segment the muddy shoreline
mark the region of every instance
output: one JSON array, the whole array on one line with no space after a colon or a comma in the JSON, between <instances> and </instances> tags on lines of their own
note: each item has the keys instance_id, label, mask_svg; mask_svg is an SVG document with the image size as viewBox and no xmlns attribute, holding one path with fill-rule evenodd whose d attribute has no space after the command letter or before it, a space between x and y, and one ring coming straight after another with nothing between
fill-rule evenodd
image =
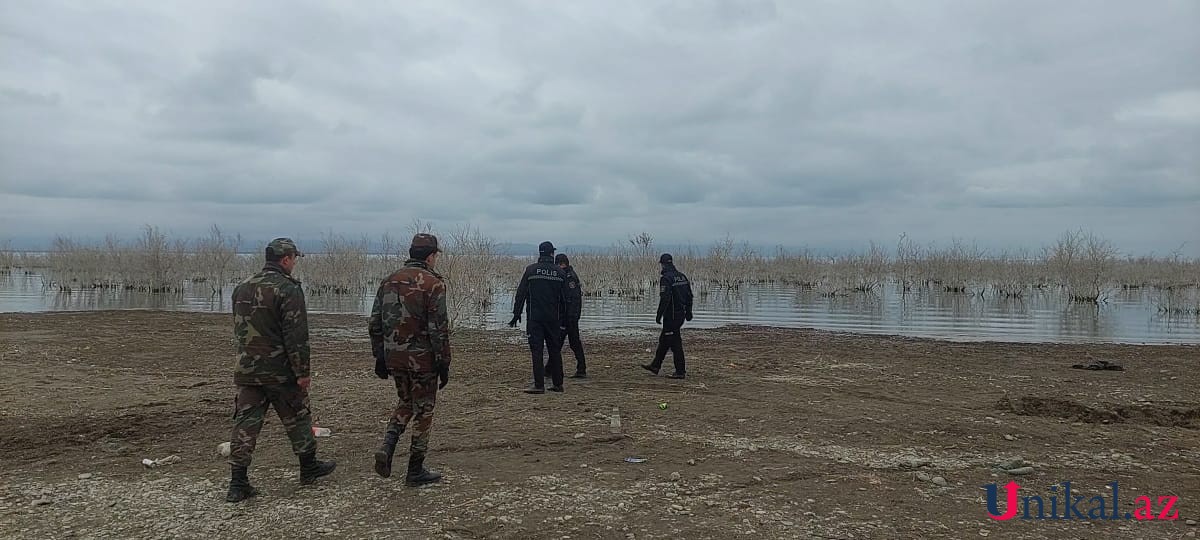
<instances>
[{"instance_id":1,"label":"muddy shoreline","mask_svg":"<svg viewBox=\"0 0 1200 540\"><path fill-rule=\"evenodd\" d=\"M450 386L440 395L428 464L446 474L446 483L418 490L373 475L370 459L395 396L389 382L373 378L364 316L313 315L313 407L318 423L333 430L333 437L319 439L321 455L340 461L337 473L314 487L298 487L295 462L276 418L265 427L250 475L264 494L241 506L222 502L228 469L214 449L228 434L232 402L232 335L227 315L152 311L0 314L0 426L5 451L0 493L0 530L17 537L176 538L321 535L340 538L966 538L1177 538L1200 532L1185 521L1200 519L1200 345L1076 345L967 342L737 326L685 332L690 377L685 382L653 377L636 367L654 344L653 333L584 333L593 379L568 385L565 395L528 396L518 392L528 380L528 355L519 331L460 331L453 339L455 361ZM1118 518L1141 496L1178 496L1176 521L989 520L984 485L1015 480L1022 484L1022 495L1052 496L1048 488L1069 480L1080 495L1112 497L1106 485L1119 482ZM1089 357L1122 362L1125 372L1070 369ZM1019 459L1033 468L1027 475L1011 476L995 465ZM140 460L180 455L178 464L147 470ZM608 418L615 406L621 412L622 432L612 435Z\"/></svg>"}]
</instances>

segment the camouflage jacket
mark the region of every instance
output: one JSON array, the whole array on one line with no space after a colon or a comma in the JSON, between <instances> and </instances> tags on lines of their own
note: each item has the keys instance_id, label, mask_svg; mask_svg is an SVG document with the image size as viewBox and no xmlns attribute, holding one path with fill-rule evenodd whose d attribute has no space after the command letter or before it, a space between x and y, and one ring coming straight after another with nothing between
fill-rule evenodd
<instances>
[{"instance_id":1,"label":"camouflage jacket","mask_svg":"<svg viewBox=\"0 0 1200 540\"><path fill-rule=\"evenodd\" d=\"M234 333L238 342L238 358L234 373L234 383L241 385L267 385L288 383L310 375L310 357L309 334L304 293L300 283L277 264L268 263L259 273L245 280L235 287L232 296L234 320Z\"/></svg>"},{"instance_id":2,"label":"camouflage jacket","mask_svg":"<svg viewBox=\"0 0 1200 540\"><path fill-rule=\"evenodd\" d=\"M370 318L368 329L375 357L384 356L391 371L434 372L441 367L448 367L451 361L449 321L447 306L446 288L442 277L428 268L424 261L408 260L403 267L384 280L377 291Z\"/></svg>"}]
</instances>

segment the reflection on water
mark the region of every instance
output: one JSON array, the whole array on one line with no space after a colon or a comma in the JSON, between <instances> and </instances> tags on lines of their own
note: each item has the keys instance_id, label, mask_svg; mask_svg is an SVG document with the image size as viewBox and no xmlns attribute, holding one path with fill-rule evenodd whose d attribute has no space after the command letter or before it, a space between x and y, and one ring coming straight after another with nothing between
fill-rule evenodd
<instances>
[{"instance_id":1,"label":"reflection on water","mask_svg":"<svg viewBox=\"0 0 1200 540\"><path fill-rule=\"evenodd\" d=\"M919 290L903 294L894 286L875 293L828 297L811 290L775 285L753 285L734 290L717 290L696 299L695 320L688 327L701 328L732 324L743 324L814 328L851 332L896 334L960 340L1055 342L1200 343L1200 318L1193 315L1169 315L1158 312L1153 290L1124 290L1115 292L1109 302L1100 306L1065 302L1057 293L1039 292L1020 300ZM151 309L229 312L229 289L214 295L208 286L195 286L178 295L160 295L118 290L84 290L69 294L43 289L39 275L0 275L0 312L130 309ZM632 300L614 297L587 297L581 327L593 329L620 327L654 327L655 298ZM368 314L371 298L353 296L319 296L310 294L307 299L310 312ZM497 295L490 313L472 315L468 320L499 329L511 316L512 292ZM1193 288L1190 299L1200 292Z\"/></svg>"}]
</instances>

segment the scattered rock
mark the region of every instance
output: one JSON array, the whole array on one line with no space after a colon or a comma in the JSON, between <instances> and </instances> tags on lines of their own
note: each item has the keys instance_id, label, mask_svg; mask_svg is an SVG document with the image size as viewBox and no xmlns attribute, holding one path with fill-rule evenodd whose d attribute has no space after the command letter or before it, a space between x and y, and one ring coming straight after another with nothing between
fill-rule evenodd
<instances>
[{"instance_id":1,"label":"scattered rock","mask_svg":"<svg viewBox=\"0 0 1200 540\"><path fill-rule=\"evenodd\" d=\"M152 468L179 463L182 462L182 458L177 455L172 455L160 459L152 460L147 458L142 460L143 465L148 468Z\"/></svg>"},{"instance_id":2,"label":"scattered rock","mask_svg":"<svg viewBox=\"0 0 1200 540\"><path fill-rule=\"evenodd\" d=\"M678 472L672 472L669 478L673 481L679 481L681 478L681 474Z\"/></svg>"},{"instance_id":3,"label":"scattered rock","mask_svg":"<svg viewBox=\"0 0 1200 540\"><path fill-rule=\"evenodd\" d=\"M52 502L50 499L46 498L36 499L32 504L35 506L42 506L51 504Z\"/></svg>"},{"instance_id":4,"label":"scattered rock","mask_svg":"<svg viewBox=\"0 0 1200 540\"><path fill-rule=\"evenodd\" d=\"M1036 470L1032 467L1026 466L1007 470L1006 472L1011 475L1024 475L1033 473Z\"/></svg>"},{"instance_id":5,"label":"scattered rock","mask_svg":"<svg viewBox=\"0 0 1200 540\"><path fill-rule=\"evenodd\" d=\"M1185 521L1185 524L1189 526L1195 526L1197 525L1197 521L1195 520L1190 520L1190 519Z\"/></svg>"},{"instance_id":6,"label":"scattered rock","mask_svg":"<svg viewBox=\"0 0 1200 540\"><path fill-rule=\"evenodd\" d=\"M574 439L580 439L584 437L585 435L585 434L581 432L574 434Z\"/></svg>"},{"instance_id":7,"label":"scattered rock","mask_svg":"<svg viewBox=\"0 0 1200 540\"><path fill-rule=\"evenodd\" d=\"M1007 441L1015 441L1016 437L1010 434L1006 434L1002 437Z\"/></svg>"},{"instance_id":8,"label":"scattered rock","mask_svg":"<svg viewBox=\"0 0 1200 540\"><path fill-rule=\"evenodd\" d=\"M996 467L1003 470L1008 470L1020 468L1029 465L1026 461L1019 457L997 463Z\"/></svg>"},{"instance_id":9,"label":"scattered rock","mask_svg":"<svg viewBox=\"0 0 1200 540\"><path fill-rule=\"evenodd\" d=\"M82 480L86 480L92 478L94 474L88 473L83 473L78 475L78 479Z\"/></svg>"},{"instance_id":10,"label":"scattered rock","mask_svg":"<svg viewBox=\"0 0 1200 540\"><path fill-rule=\"evenodd\" d=\"M930 474L923 472L918 472L916 476L918 480L923 481L929 481L933 478Z\"/></svg>"},{"instance_id":11,"label":"scattered rock","mask_svg":"<svg viewBox=\"0 0 1200 540\"><path fill-rule=\"evenodd\" d=\"M935 484L941 486L946 486L948 483L945 478L939 476L935 476L930 480Z\"/></svg>"}]
</instances>

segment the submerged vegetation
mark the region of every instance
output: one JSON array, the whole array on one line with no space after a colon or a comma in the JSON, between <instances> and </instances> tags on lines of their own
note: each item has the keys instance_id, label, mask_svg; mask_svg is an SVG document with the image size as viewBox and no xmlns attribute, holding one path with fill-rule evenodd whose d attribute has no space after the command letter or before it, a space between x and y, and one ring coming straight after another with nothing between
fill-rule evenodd
<instances>
[{"instance_id":1,"label":"submerged vegetation","mask_svg":"<svg viewBox=\"0 0 1200 540\"><path fill-rule=\"evenodd\" d=\"M885 285L895 284L902 295L928 291L1020 301L1032 294L1058 294L1064 302L1102 304L1119 292L1151 290L1161 311L1172 314L1200 315L1200 259L1184 258L1179 251L1166 256L1124 256L1106 239L1085 231L1067 231L1034 253L1026 250L991 252L958 238L946 245L922 245L902 234L893 247L872 242L863 250L833 254L778 248L767 254L728 236L708 246L673 250L676 262L691 278L699 298L735 293L744 286L769 284L791 287L829 297L878 294ZM259 246L214 225L205 238L170 238L156 226L146 225L138 238L127 242L108 235L102 242L87 242L59 235L45 253L17 252L0 243L0 272L34 271L43 276L43 287L69 293L83 289L114 289L160 294L180 294L186 286L205 286L213 295L228 294L231 285L258 270L263 260ZM327 230L317 242L300 246L307 253L296 271L310 295L371 295L380 281L407 259L408 238L415 232L432 232L440 237L444 252L437 270L447 278L455 323L488 309L498 292L512 288L531 257L507 256L505 247L473 226L440 231L428 223L415 221L402 236L349 237ZM599 251L568 253L584 279L584 295L617 297L636 301L657 294L658 248L651 234L643 232Z\"/></svg>"}]
</instances>

